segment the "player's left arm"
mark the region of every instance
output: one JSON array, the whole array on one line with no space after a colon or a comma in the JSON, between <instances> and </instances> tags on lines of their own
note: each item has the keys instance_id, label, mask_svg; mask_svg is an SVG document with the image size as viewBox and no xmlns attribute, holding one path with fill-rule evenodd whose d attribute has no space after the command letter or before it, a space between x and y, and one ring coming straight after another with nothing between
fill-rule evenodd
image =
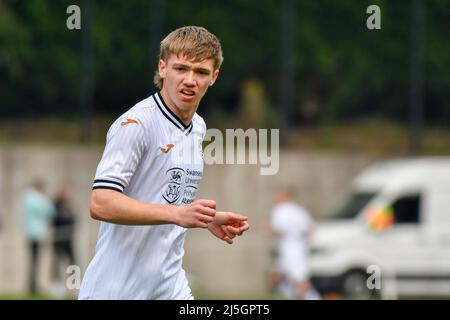
<instances>
[{"instance_id":1,"label":"player's left arm","mask_svg":"<svg viewBox=\"0 0 450 320\"><path fill-rule=\"evenodd\" d=\"M225 212L217 211L212 222L208 224L208 230L214 235L220 239L232 245L233 240L236 235L241 235L249 229L248 217L232 212Z\"/></svg>"}]
</instances>

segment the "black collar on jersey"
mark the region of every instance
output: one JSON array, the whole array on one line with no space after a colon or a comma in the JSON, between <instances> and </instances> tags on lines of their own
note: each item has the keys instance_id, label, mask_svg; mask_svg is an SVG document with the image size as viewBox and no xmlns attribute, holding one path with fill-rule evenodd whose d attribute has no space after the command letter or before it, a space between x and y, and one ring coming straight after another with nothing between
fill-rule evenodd
<instances>
[{"instance_id":1,"label":"black collar on jersey","mask_svg":"<svg viewBox=\"0 0 450 320\"><path fill-rule=\"evenodd\" d=\"M154 99L158 107L164 116L177 127L181 130L186 132L186 134L190 133L191 132L193 127L193 123L192 121L187 125L185 125L181 119L174 113L171 111L165 102L163 98L159 92L157 92L157 93L153 95L153 99Z\"/></svg>"}]
</instances>

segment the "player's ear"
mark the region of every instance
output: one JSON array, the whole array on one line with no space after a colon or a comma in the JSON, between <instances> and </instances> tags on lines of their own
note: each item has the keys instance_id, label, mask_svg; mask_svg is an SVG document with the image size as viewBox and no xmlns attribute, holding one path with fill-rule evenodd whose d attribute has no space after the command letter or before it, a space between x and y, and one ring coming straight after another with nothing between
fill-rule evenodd
<instances>
[{"instance_id":1,"label":"player's ear","mask_svg":"<svg viewBox=\"0 0 450 320\"><path fill-rule=\"evenodd\" d=\"M166 62L162 59L160 59L158 64L158 68L159 74L161 78L165 78L166 74L166 67L167 69Z\"/></svg>"},{"instance_id":2,"label":"player's ear","mask_svg":"<svg viewBox=\"0 0 450 320\"><path fill-rule=\"evenodd\" d=\"M219 69L218 69L214 71L213 70L212 78L212 82L211 80L210 86L212 86L215 82L219 74Z\"/></svg>"}]
</instances>

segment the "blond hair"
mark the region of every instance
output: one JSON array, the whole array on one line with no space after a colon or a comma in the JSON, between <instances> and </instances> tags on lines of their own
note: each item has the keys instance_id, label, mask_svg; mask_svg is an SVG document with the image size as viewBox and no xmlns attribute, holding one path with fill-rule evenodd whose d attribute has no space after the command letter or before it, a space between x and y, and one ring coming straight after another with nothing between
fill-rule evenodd
<instances>
[{"instance_id":1,"label":"blond hair","mask_svg":"<svg viewBox=\"0 0 450 320\"><path fill-rule=\"evenodd\" d=\"M159 59L167 62L168 58L173 54L179 57L180 56L196 62L202 61L208 59L213 59L213 66L214 70L218 70L223 62L223 55L221 45L218 38L203 27L191 26L186 26L174 30L161 41ZM163 80L160 76L157 70L154 77L154 84L161 90L163 85Z\"/></svg>"}]
</instances>

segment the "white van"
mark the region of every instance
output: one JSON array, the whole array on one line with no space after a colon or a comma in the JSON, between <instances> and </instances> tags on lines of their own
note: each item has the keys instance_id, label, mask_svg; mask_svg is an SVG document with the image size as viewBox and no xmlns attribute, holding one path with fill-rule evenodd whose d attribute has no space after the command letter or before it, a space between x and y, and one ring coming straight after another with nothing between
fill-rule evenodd
<instances>
[{"instance_id":1,"label":"white van","mask_svg":"<svg viewBox=\"0 0 450 320\"><path fill-rule=\"evenodd\" d=\"M400 296L450 296L450 157L430 157L384 161L374 164L363 171L352 183L348 197L336 211L330 220L318 224L311 241L311 253L310 262L312 281L321 292L332 292L364 298L374 293L393 298Z\"/></svg>"}]
</instances>

